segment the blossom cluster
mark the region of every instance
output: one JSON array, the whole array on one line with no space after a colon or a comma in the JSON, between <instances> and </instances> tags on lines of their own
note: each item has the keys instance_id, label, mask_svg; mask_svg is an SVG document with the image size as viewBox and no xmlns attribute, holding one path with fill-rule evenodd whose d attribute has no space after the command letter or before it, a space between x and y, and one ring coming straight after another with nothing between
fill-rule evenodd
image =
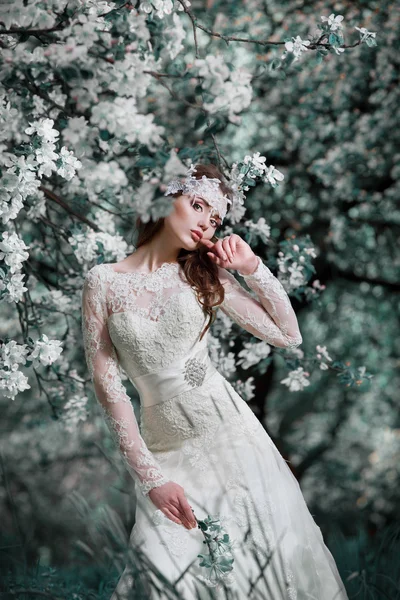
<instances>
[{"instance_id":1,"label":"blossom cluster","mask_svg":"<svg viewBox=\"0 0 400 600\"><path fill-rule=\"evenodd\" d=\"M229 185L234 194L235 201L232 208L226 217L233 223L240 221L246 210L244 206L245 196L244 192L249 190L250 186L254 186L256 178L260 178L263 182L268 183L274 188L278 186L278 182L284 180L284 175L272 165L267 167L266 162L266 157L260 156L260 152L255 152L252 156L246 155L242 161L238 163L233 163L229 173Z\"/></svg>"},{"instance_id":2,"label":"blossom cluster","mask_svg":"<svg viewBox=\"0 0 400 600\"><path fill-rule=\"evenodd\" d=\"M322 30L330 34L328 38L329 44L338 55L342 54L345 49L342 45L345 42L342 34L344 16L331 13L328 17L324 15L321 16L322 26ZM294 58L294 62L298 60L305 51L308 50L312 42L309 40L304 40L298 35L285 42L285 47L286 51L283 56L284 59L287 54L293 54ZM360 32L360 37L361 43L365 42L370 46L375 45L376 32L371 32L363 27L356 27L354 28Z\"/></svg>"},{"instance_id":3,"label":"blossom cluster","mask_svg":"<svg viewBox=\"0 0 400 600\"><path fill-rule=\"evenodd\" d=\"M58 359L62 352L61 342L57 340L51 340L43 333L40 338L32 344L18 344L13 340L6 342L0 344L0 389L5 397L12 399L20 392L30 388L27 378L20 369L18 365L24 365L29 361L34 368L42 365L46 366L50 365Z\"/></svg>"},{"instance_id":4,"label":"blossom cluster","mask_svg":"<svg viewBox=\"0 0 400 600\"><path fill-rule=\"evenodd\" d=\"M202 85L209 95L213 96L213 101L204 101L204 108L211 113L227 113L230 121L236 123L240 121L237 115L250 105L253 93L251 85L252 74L246 68L241 67L236 70L231 71L225 63L223 56L216 56L209 54L203 59L196 59L193 64L198 70L198 75L204 79Z\"/></svg>"}]
</instances>

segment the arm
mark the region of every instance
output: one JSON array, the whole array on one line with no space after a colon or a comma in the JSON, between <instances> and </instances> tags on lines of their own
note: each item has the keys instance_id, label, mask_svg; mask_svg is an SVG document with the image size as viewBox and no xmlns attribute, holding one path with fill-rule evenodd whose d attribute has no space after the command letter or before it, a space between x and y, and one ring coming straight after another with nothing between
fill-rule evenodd
<instances>
[{"instance_id":1,"label":"arm","mask_svg":"<svg viewBox=\"0 0 400 600\"><path fill-rule=\"evenodd\" d=\"M106 320L107 315L106 310L101 276L98 267L93 267L87 274L84 282L82 296L82 327L85 353L88 369L93 383L96 396L111 433L121 453L127 468L133 479L137 479L142 494L146 495L150 490L167 482L154 458L141 436L131 401L121 380L118 359L115 348L109 335Z\"/></svg>"},{"instance_id":2,"label":"arm","mask_svg":"<svg viewBox=\"0 0 400 600\"><path fill-rule=\"evenodd\" d=\"M231 317L235 322L258 338L266 341L274 346L286 348L294 348L302 344L302 337L298 326L297 319L289 298L282 285L263 262L260 257L257 257L258 265L253 273L246 275L239 272L244 278L248 286L257 294L258 300L242 287L232 274L225 269L218 267L220 280L225 289L225 298L220 307L223 312Z\"/></svg>"}]
</instances>

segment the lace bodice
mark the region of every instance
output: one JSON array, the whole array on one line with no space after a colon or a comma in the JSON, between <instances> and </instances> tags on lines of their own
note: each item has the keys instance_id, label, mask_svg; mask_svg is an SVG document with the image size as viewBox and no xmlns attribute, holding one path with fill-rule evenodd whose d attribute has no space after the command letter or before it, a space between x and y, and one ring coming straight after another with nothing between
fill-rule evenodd
<instances>
[{"instance_id":1,"label":"lace bodice","mask_svg":"<svg viewBox=\"0 0 400 600\"><path fill-rule=\"evenodd\" d=\"M144 494L167 481L153 455L148 449L141 435L132 404L121 379L120 366L130 379L162 369L176 359L183 358L195 349L206 349L208 332L198 340L208 318L197 299L195 291L185 279L183 271L178 263L166 263L151 273L119 273L114 264L95 265L86 275L82 293L82 326L86 359L96 396L108 425L118 445L128 470ZM243 277L257 297L245 290L230 272L219 267L218 274L225 291L225 297L219 308L237 323L256 337L278 347L295 347L302 343L302 339L290 300L280 282L259 257L256 272Z\"/></svg>"}]
</instances>

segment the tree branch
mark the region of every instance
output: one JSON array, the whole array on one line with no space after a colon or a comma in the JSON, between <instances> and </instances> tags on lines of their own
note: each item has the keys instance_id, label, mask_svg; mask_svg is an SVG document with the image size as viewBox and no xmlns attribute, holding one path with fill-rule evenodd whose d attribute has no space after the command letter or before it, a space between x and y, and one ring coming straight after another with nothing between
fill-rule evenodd
<instances>
[{"instance_id":1,"label":"tree branch","mask_svg":"<svg viewBox=\"0 0 400 600\"><path fill-rule=\"evenodd\" d=\"M178 101L183 103L187 106L192 107L190 108L200 109L207 112L205 108L201 105L188 102L182 98L167 85L161 78L165 75L161 75L154 71L147 71L142 71L148 74L155 78L164 87L168 90L172 97Z\"/></svg>"},{"instance_id":2,"label":"tree branch","mask_svg":"<svg viewBox=\"0 0 400 600\"><path fill-rule=\"evenodd\" d=\"M69 205L50 190L49 190L43 186L40 186L39 190L43 191L46 196L51 200L56 203L60 206L67 212L78 219L86 224L94 230L94 231L99 232L100 230L96 224L90 220L74 211Z\"/></svg>"},{"instance_id":3,"label":"tree branch","mask_svg":"<svg viewBox=\"0 0 400 600\"><path fill-rule=\"evenodd\" d=\"M0 30L0 35L4 35L8 34L10 35L14 34L27 35L37 35L51 33L63 30L65 25L63 23L59 23L59 24L49 29L36 29L16 28L12 28L5 30Z\"/></svg>"},{"instance_id":4,"label":"tree branch","mask_svg":"<svg viewBox=\"0 0 400 600\"><path fill-rule=\"evenodd\" d=\"M199 57L198 52L197 39L195 33L197 27L212 37L215 37L225 41L228 46L230 41L258 44L264 46L280 46L285 44L287 42L281 41L264 40L253 38L246 38L235 36L228 36L212 30L199 23L190 8L186 6L185 0L177 0L182 6L185 12L190 18L193 27L195 40L196 58ZM319 47L327 49L333 48L331 44L323 44L319 39L316 43L308 46L309 49L315 49ZM360 45L361 39L352 45L344 45L340 48L351 48ZM321 39L325 36L321 36Z\"/></svg>"}]
</instances>

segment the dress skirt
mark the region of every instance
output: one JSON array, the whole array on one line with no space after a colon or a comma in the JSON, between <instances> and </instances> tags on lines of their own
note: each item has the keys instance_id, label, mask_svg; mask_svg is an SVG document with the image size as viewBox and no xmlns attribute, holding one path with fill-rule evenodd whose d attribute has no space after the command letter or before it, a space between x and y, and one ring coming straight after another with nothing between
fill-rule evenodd
<instances>
[{"instance_id":1,"label":"dress skirt","mask_svg":"<svg viewBox=\"0 0 400 600\"><path fill-rule=\"evenodd\" d=\"M216 369L201 386L152 405L140 405L140 423L142 436L149 450L153 453L166 477L181 485L198 521L210 518L218 519L231 544L232 569L221 581L205 566L200 566L199 554L210 554L201 527L189 530L173 522L157 509L148 496L137 493L136 519L130 538L131 547L138 550L146 561L147 595L149 599L178 597L188 600L218 598L244 600L344 600L348 598L332 554L325 544L320 530L309 511L297 480L269 436L247 404ZM138 599L132 568L127 565L111 600ZM180 593L175 596L170 591L174 587Z\"/></svg>"}]
</instances>

